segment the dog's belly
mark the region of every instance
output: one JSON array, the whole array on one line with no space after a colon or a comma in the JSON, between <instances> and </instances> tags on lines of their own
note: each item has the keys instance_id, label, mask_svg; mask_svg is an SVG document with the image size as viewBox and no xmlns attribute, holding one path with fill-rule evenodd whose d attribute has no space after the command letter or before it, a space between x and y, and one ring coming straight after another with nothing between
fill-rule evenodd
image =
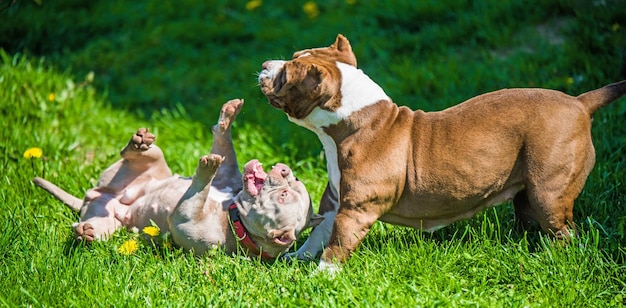
<instances>
[{"instance_id":1,"label":"dog's belly","mask_svg":"<svg viewBox=\"0 0 626 308\"><path fill-rule=\"evenodd\" d=\"M143 227L150 226L153 222L164 232L168 230L167 218L171 213L179 200L188 188L192 180L185 178L174 175L174 176L161 180L148 183L145 188L145 194L134 202L130 207L130 225L142 229Z\"/></svg>"},{"instance_id":2,"label":"dog's belly","mask_svg":"<svg viewBox=\"0 0 626 308\"><path fill-rule=\"evenodd\" d=\"M486 208L504 203L512 200L516 193L524 188L522 184L517 183L504 189L481 196L477 196L461 200L454 200L445 196L440 196L437 198L406 198L402 199L389 211L378 219L388 223L407 226L423 230L428 232L432 232L444 227L456 221L471 218L479 212Z\"/></svg>"}]
</instances>

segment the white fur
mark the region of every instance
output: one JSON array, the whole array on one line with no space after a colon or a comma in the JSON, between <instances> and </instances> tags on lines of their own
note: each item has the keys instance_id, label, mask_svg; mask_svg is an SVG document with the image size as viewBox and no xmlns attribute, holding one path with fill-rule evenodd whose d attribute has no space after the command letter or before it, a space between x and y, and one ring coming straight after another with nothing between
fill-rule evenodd
<instances>
[{"instance_id":1,"label":"white fur","mask_svg":"<svg viewBox=\"0 0 626 308\"><path fill-rule=\"evenodd\" d=\"M368 106L383 100L390 100L390 99L381 87L368 77L363 71L345 63L337 62L337 65L340 70L342 77L341 94L342 92L342 105L336 112L339 119L345 119L354 112L359 110L364 107Z\"/></svg>"},{"instance_id":2,"label":"white fur","mask_svg":"<svg viewBox=\"0 0 626 308\"><path fill-rule=\"evenodd\" d=\"M323 145L326 154L327 162L327 169L331 186L334 190L336 196L339 196L339 187L340 175L337 158L337 148L333 139L324 132L323 128L337 123L364 107L374 104L382 100L390 100L382 88L373 81L361 70L353 66L340 62L336 62L342 77L341 92L342 96L341 107L334 112L328 111L317 107L305 118L301 120L289 117L289 120L316 133ZM284 63L271 67L272 71L277 71Z\"/></svg>"},{"instance_id":3,"label":"white fur","mask_svg":"<svg viewBox=\"0 0 626 308\"><path fill-rule=\"evenodd\" d=\"M218 189L212 186L209 192L209 198L215 200L224 200L233 199L233 197L232 188L229 187L223 188L223 190Z\"/></svg>"},{"instance_id":4,"label":"white fur","mask_svg":"<svg viewBox=\"0 0 626 308\"><path fill-rule=\"evenodd\" d=\"M320 260L318 267L313 273L314 275L318 275L321 273L325 273L329 275L331 277L335 277L335 275L341 271L341 265L334 263L330 263L323 261L325 260Z\"/></svg>"},{"instance_id":5,"label":"white fur","mask_svg":"<svg viewBox=\"0 0 626 308\"><path fill-rule=\"evenodd\" d=\"M266 62L268 66L262 71L259 74L258 80L260 81L261 79L266 78L272 79L277 73L282 66L286 63L286 61L280 60L274 60Z\"/></svg>"},{"instance_id":6,"label":"white fur","mask_svg":"<svg viewBox=\"0 0 626 308\"><path fill-rule=\"evenodd\" d=\"M390 100L382 88L373 81L361 70L353 66L340 62L335 62L340 71L342 78L341 91L342 99L340 108L333 112L316 107L307 117L302 120L298 120L290 118L291 121L299 125L310 129L316 131L314 128L320 129L335 124L348 117L353 113L365 107L376 103L382 100ZM271 66L272 76L283 63L279 67Z\"/></svg>"}]
</instances>

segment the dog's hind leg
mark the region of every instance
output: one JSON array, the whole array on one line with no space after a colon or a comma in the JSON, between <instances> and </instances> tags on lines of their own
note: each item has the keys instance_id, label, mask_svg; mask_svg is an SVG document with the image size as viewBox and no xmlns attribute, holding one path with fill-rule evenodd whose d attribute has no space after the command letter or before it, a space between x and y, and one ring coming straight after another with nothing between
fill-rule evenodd
<instances>
[{"instance_id":1,"label":"dog's hind leg","mask_svg":"<svg viewBox=\"0 0 626 308\"><path fill-rule=\"evenodd\" d=\"M528 179L527 191L528 201L536 219L539 223L544 231L555 236L556 238L567 239L575 235L575 226L573 218L573 214L574 200L578 197L593 166L595 158L592 146L586 151L577 152L576 157L571 157L571 160L564 164L553 166L534 164L539 167L534 169L543 171L533 177Z\"/></svg>"},{"instance_id":2,"label":"dog's hind leg","mask_svg":"<svg viewBox=\"0 0 626 308\"><path fill-rule=\"evenodd\" d=\"M85 221L77 222L72 225L75 237L79 241L84 241L89 243L95 240L105 240L118 229L122 227L122 224L114 216L106 216L104 217L93 217Z\"/></svg>"},{"instance_id":3,"label":"dog's hind leg","mask_svg":"<svg viewBox=\"0 0 626 308\"><path fill-rule=\"evenodd\" d=\"M535 194L531 193L529 197L531 205L537 216L537 220L544 231L560 239L568 239L574 235L575 235L575 225L573 219L573 210L574 200L578 194L574 194L570 193L560 195L554 194Z\"/></svg>"},{"instance_id":4,"label":"dog's hind leg","mask_svg":"<svg viewBox=\"0 0 626 308\"><path fill-rule=\"evenodd\" d=\"M529 202L527 192L525 188L524 190L520 191L514 196L513 203L515 214L515 224L518 231L522 232L529 229L532 224L537 222L537 218Z\"/></svg>"},{"instance_id":5,"label":"dog's hind leg","mask_svg":"<svg viewBox=\"0 0 626 308\"><path fill-rule=\"evenodd\" d=\"M127 144L120 152L120 154L123 158L132 160L137 159L143 156L143 160L147 161L154 159L161 159L163 154L159 151L148 151L156 139L155 135L149 132L147 128L139 128L136 133L131 136L131 138Z\"/></svg>"},{"instance_id":6,"label":"dog's hind leg","mask_svg":"<svg viewBox=\"0 0 626 308\"><path fill-rule=\"evenodd\" d=\"M230 188L234 194L242 189L242 176L239 170L235 151L233 145L231 134L231 130L232 124L235 120L243 105L244 101L240 99L234 99L225 103L222 107L218 123L212 127L213 139L211 150L211 154L215 154L223 156L224 160L212 185L220 190Z\"/></svg>"}]
</instances>

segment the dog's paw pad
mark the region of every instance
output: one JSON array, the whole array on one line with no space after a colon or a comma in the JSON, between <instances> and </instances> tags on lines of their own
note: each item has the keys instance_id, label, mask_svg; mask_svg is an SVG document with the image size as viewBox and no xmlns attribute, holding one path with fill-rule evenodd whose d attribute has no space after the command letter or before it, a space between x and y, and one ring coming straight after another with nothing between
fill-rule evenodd
<instances>
[{"instance_id":1,"label":"dog's paw pad","mask_svg":"<svg viewBox=\"0 0 626 308\"><path fill-rule=\"evenodd\" d=\"M200 158L199 165L199 167L207 169L217 169L223 162L225 158L225 157L222 156L217 154L210 154L204 156Z\"/></svg>"},{"instance_id":2,"label":"dog's paw pad","mask_svg":"<svg viewBox=\"0 0 626 308\"><path fill-rule=\"evenodd\" d=\"M227 102L223 105L221 110L220 117L216 126L216 128L220 133L224 133L231 125L235 120L236 117L240 111L243 105L244 101L241 99L234 99Z\"/></svg>"},{"instance_id":3,"label":"dog's paw pad","mask_svg":"<svg viewBox=\"0 0 626 308\"><path fill-rule=\"evenodd\" d=\"M210 183L217 172L218 168L223 162L225 158L223 156L215 154L210 154L204 156L200 158L196 172L194 176L194 180L198 180L206 184Z\"/></svg>"},{"instance_id":4,"label":"dog's paw pad","mask_svg":"<svg viewBox=\"0 0 626 308\"><path fill-rule=\"evenodd\" d=\"M156 139L155 135L149 132L147 128L139 128L136 133L132 137L130 142L133 149L139 150L141 151L145 151L149 149L150 145L154 143Z\"/></svg>"},{"instance_id":5,"label":"dog's paw pad","mask_svg":"<svg viewBox=\"0 0 626 308\"><path fill-rule=\"evenodd\" d=\"M88 243L89 243L95 240L95 231L93 226L89 223L79 223L75 228L75 236L78 241L84 241Z\"/></svg>"}]
</instances>

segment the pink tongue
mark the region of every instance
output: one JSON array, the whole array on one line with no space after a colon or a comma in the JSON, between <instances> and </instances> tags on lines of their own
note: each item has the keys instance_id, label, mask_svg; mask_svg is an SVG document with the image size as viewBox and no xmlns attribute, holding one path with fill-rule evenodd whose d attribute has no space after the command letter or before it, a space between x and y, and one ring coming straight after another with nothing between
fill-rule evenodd
<instances>
[{"instance_id":1,"label":"pink tongue","mask_svg":"<svg viewBox=\"0 0 626 308\"><path fill-rule=\"evenodd\" d=\"M247 185L248 191L251 195L256 196L258 195L263 186L265 178L267 177L267 174L263 171L262 167L259 163L258 165L253 166L253 171L246 175L247 181Z\"/></svg>"},{"instance_id":2,"label":"pink tongue","mask_svg":"<svg viewBox=\"0 0 626 308\"><path fill-rule=\"evenodd\" d=\"M248 191L251 195L256 196L259 194L260 189L261 189L263 184L263 180L262 179L258 179L252 174L251 174L246 177L248 178L247 185Z\"/></svg>"}]
</instances>

